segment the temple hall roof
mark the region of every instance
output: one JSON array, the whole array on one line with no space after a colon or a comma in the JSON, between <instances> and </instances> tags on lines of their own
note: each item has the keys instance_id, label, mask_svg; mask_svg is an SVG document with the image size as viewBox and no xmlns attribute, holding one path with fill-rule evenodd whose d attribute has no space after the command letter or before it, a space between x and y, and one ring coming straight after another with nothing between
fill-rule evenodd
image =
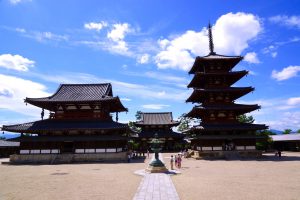
<instances>
[{"instance_id":1,"label":"temple hall roof","mask_svg":"<svg viewBox=\"0 0 300 200\"><path fill-rule=\"evenodd\" d=\"M202 123L201 125L192 127L190 130L191 131L197 131L201 132L212 131L225 131L250 130L261 130L269 128L266 125L262 124L258 124L242 123L226 124L222 123L218 124L204 124Z\"/></svg>"},{"instance_id":2,"label":"temple hall roof","mask_svg":"<svg viewBox=\"0 0 300 200\"><path fill-rule=\"evenodd\" d=\"M173 125L175 126L179 124L179 122L173 120L172 112L159 112L155 113L142 113L141 116L141 121L139 121L135 123L137 126L140 125Z\"/></svg>"},{"instance_id":3,"label":"temple hall roof","mask_svg":"<svg viewBox=\"0 0 300 200\"><path fill-rule=\"evenodd\" d=\"M281 135L270 135L270 137L271 137L273 141L300 141L300 134L283 134Z\"/></svg>"},{"instance_id":4,"label":"temple hall roof","mask_svg":"<svg viewBox=\"0 0 300 200\"><path fill-rule=\"evenodd\" d=\"M127 129L129 125L111 121L87 120L64 120L46 119L48 120L43 120L32 122L20 124L12 125L3 125L2 130L11 132L26 133L39 133L45 131L59 131L80 130L102 130L115 129L113 130L120 129Z\"/></svg>"},{"instance_id":5,"label":"temple hall roof","mask_svg":"<svg viewBox=\"0 0 300 200\"><path fill-rule=\"evenodd\" d=\"M84 103L91 104L97 104L105 102L109 102L113 104L111 112L115 112L128 111L122 104L119 97L113 97L112 86L110 83L101 83L99 84L61 84L57 90L52 96L40 98L27 98L26 96L25 102L43 108L50 110L54 110L56 104L67 104L65 103L76 104Z\"/></svg>"}]
</instances>

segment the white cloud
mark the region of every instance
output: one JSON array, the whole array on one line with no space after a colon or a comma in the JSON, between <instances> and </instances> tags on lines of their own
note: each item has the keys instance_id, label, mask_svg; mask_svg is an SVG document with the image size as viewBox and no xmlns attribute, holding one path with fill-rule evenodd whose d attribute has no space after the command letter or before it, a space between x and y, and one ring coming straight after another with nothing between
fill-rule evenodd
<instances>
[{"instance_id":1,"label":"white cloud","mask_svg":"<svg viewBox=\"0 0 300 200\"><path fill-rule=\"evenodd\" d=\"M271 77L277 80L278 81L286 80L291 78L297 76L297 75L300 70L300 66L290 66L285 68L281 71L279 71L273 70L271 76Z\"/></svg>"},{"instance_id":2,"label":"white cloud","mask_svg":"<svg viewBox=\"0 0 300 200\"><path fill-rule=\"evenodd\" d=\"M276 23L287 26L291 27L295 27L300 28L300 16L290 16L282 15L279 15L271 17L270 16L269 20L274 23Z\"/></svg>"},{"instance_id":3,"label":"white cloud","mask_svg":"<svg viewBox=\"0 0 300 200\"><path fill-rule=\"evenodd\" d=\"M20 55L3 54L1 55L0 56L0 67L6 68L7 69L11 69L19 71L28 71L30 67L34 67L35 62L24 57Z\"/></svg>"},{"instance_id":4,"label":"white cloud","mask_svg":"<svg viewBox=\"0 0 300 200\"><path fill-rule=\"evenodd\" d=\"M144 54L142 55L137 58L137 62L141 64L145 64L149 62L150 55L148 54Z\"/></svg>"},{"instance_id":5,"label":"white cloud","mask_svg":"<svg viewBox=\"0 0 300 200\"><path fill-rule=\"evenodd\" d=\"M150 109L159 110L167 107L171 107L169 105L159 104L145 104L147 105L143 105L141 106L146 109Z\"/></svg>"},{"instance_id":6,"label":"white cloud","mask_svg":"<svg viewBox=\"0 0 300 200\"><path fill-rule=\"evenodd\" d=\"M9 0L9 1L11 4L16 5L22 2L29 2L32 0Z\"/></svg>"},{"instance_id":7,"label":"white cloud","mask_svg":"<svg viewBox=\"0 0 300 200\"><path fill-rule=\"evenodd\" d=\"M99 31L103 28L107 26L108 26L107 22L102 21L98 23L94 22L92 22L84 24L84 28L90 30L94 30Z\"/></svg>"},{"instance_id":8,"label":"white cloud","mask_svg":"<svg viewBox=\"0 0 300 200\"><path fill-rule=\"evenodd\" d=\"M47 41L47 40L58 41L67 41L69 38L69 36L65 35L54 34L54 33L48 31L46 32L35 32L27 34L25 35L28 37L34 38L35 39L40 42Z\"/></svg>"},{"instance_id":9,"label":"white cloud","mask_svg":"<svg viewBox=\"0 0 300 200\"><path fill-rule=\"evenodd\" d=\"M251 52L247 53L244 57L244 61L251 63L257 64L260 63L259 59L257 58L257 54L254 52Z\"/></svg>"},{"instance_id":10,"label":"white cloud","mask_svg":"<svg viewBox=\"0 0 300 200\"><path fill-rule=\"evenodd\" d=\"M128 23L124 23L122 24L113 24L113 29L109 32L107 34L107 38L111 39L113 41L117 42L123 40L127 32L128 33L132 31L130 28L130 25Z\"/></svg>"},{"instance_id":11,"label":"white cloud","mask_svg":"<svg viewBox=\"0 0 300 200\"><path fill-rule=\"evenodd\" d=\"M231 54L238 55L249 46L249 42L257 37L262 30L259 18L251 14L239 12L237 13L228 13L220 17L212 28L215 47L215 51L220 54ZM208 46L207 28L203 28L200 32L189 30L184 33L183 34L171 39L163 39L158 41L159 46L161 47L161 51L157 54L155 58L158 68L170 68L188 70L191 66L194 60L194 57L200 55L205 55L209 53Z\"/></svg>"},{"instance_id":12,"label":"white cloud","mask_svg":"<svg viewBox=\"0 0 300 200\"><path fill-rule=\"evenodd\" d=\"M120 98L121 101L131 101L131 99L129 98Z\"/></svg>"},{"instance_id":13,"label":"white cloud","mask_svg":"<svg viewBox=\"0 0 300 200\"><path fill-rule=\"evenodd\" d=\"M23 100L27 97L45 97L51 95L46 92L46 87L39 83L17 77L0 74L0 109L5 109L19 113L29 116L36 117L40 117L41 109L30 105L26 106Z\"/></svg>"},{"instance_id":14,"label":"white cloud","mask_svg":"<svg viewBox=\"0 0 300 200\"><path fill-rule=\"evenodd\" d=\"M300 112L296 111L298 112L284 112L284 113L279 116L281 116L280 119L276 120L271 120L267 122L267 125L271 126L270 127L270 128L279 130L290 129L294 130L295 131L300 129Z\"/></svg>"},{"instance_id":15,"label":"white cloud","mask_svg":"<svg viewBox=\"0 0 300 200\"><path fill-rule=\"evenodd\" d=\"M292 106L299 105L300 105L300 97L294 97L290 98L287 100L287 104Z\"/></svg>"},{"instance_id":16,"label":"white cloud","mask_svg":"<svg viewBox=\"0 0 300 200\"><path fill-rule=\"evenodd\" d=\"M131 26L127 23L123 23L121 24L113 24L113 29L109 32L107 33L107 37L111 42L112 43L108 44L106 48L113 53L117 53L122 55L126 55L128 56L132 54L133 53L129 52L128 46L124 39L126 35L127 34L135 31L129 27Z\"/></svg>"}]
</instances>

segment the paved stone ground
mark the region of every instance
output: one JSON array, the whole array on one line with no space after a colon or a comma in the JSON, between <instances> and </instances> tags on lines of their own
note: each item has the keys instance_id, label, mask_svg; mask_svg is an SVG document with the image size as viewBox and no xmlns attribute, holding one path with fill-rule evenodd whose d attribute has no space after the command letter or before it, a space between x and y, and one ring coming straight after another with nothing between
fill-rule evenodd
<instances>
[{"instance_id":1,"label":"paved stone ground","mask_svg":"<svg viewBox=\"0 0 300 200\"><path fill-rule=\"evenodd\" d=\"M174 185L170 177L171 176L164 173L146 173L139 186L137 192L134 197L133 200L179 200L179 197L176 190ZM160 154L159 156L162 161L162 155Z\"/></svg>"}]
</instances>

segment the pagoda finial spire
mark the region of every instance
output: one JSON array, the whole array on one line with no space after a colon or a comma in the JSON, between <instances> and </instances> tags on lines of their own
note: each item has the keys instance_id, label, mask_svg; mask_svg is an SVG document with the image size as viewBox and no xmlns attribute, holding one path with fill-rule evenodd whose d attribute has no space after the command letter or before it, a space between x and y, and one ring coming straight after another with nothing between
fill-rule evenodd
<instances>
[{"instance_id":1,"label":"pagoda finial spire","mask_svg":"<svg viewBox=\"0 0 300 200\"><path fill-rule=\"evenodd\" d=\"M212 28L210 23L210 21L208 25L208 29L209 43L209 47L210 51L209 55L215 55L216 53L214 51L213 37L211 28Z\"/></svg>"}]
</instances>

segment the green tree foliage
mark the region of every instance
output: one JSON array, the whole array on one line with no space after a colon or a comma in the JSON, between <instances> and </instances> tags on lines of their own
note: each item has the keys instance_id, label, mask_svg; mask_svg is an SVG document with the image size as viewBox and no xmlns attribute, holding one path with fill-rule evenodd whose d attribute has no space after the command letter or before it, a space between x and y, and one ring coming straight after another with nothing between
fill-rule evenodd
<instances>
[{"instance_id":1,"label":"green tree foliage","mask_svg":"<svg viewBox=\"0 0 300 200\"><path fill-rule=\"evenodd\" d=\"M130 129L134 132L138 133L142 130L140 129L142 128L135 126L134 122L130 121L129 121L128 125ZM137 111L135 115L136 119L136 121L140 121L141 120L141 116L142 112L141 111Z\"/></svg>"},{"instance_id":2,"label":"green tree foliage","mask_svg":"<svg viewBox=\"0 0 300 200\"><path fill-rule=\"evenodd\" d=\"M129 121L128 125L130 129L134 132L138 133L142 130L141 129L140 127L136 127L134 123L135 122Z\"/></svg>"},{"instance_id":3,"label":"green tree foliage","mask_svg":"<svg viewBox=\"0 0 300 200\"><path fill-rule=\"evenodd\" d=\"M297 133L300 133L300 129L299 130L298 128Z\"/></svg>"},{"instance_id":4,"label":"green tree foliage","mask_svg":"<svg viewBox=\"0 0 300 200\"><path fill-rule=\"evenodd\" d=\"M185 131L189 129L189 124L190 124L192 120L191 118L185 117L186 114L185 113L181 115L179 119L180 120L180 124L178 125L177 130L181 132Z\"/></svg>"},{"instance_id":5,"label":"green tree foliage","mask_svg":"<svg viewBox=\"0 0 300 200\"><path fill-rule=\"evenodd\" d=\"M270 135L277 135L269 130L263 130L261 131L257 131L256 135L260 136L264 136L266 138L264 139L260 139L256 144L258 150L265 150L270 149L273 143L272 138L271 139Z\"/></svg>"},{"instance_id":6,"label":"green tree foliage","mask_svg":"<svg viewBox=\"0 0 300 200\"><path fill-rule=\"evenodd\" d=\"M245 114L241 115L240 114L237 118L239 122L244 123L253 123L255 121L253 117L251 116L252 115L248 116Z\"/></svg>"},{"instance_id":7,"label":"green tree foliage","mask_svg":"<svg viewBox=\"0 0 300 200\"><path fill-rule=\"evenodd\" d=\"M0 140L5 140L5 137L0 136Z\"/></svg>"},{"instance_id":8,"label":"green tree foliage","mask_svg":"<svg viewBox=\"0 0 300 200\"><path fill-rule=\"evenodd\" d=\"M142 118L142 112L141 111L137 111L135 115L137 121L140 121Z\"/></svg>"},{"instance_id":9,"label":"green tree foliage","mask_svg":"<svg viewBox=\"0 0 300 200\"><path fill-rule=\"evenodd\" d=\"M283 134L289 134L293 131L290 129L285 129L283 132Z\"/></svg>"}]
</instances>

